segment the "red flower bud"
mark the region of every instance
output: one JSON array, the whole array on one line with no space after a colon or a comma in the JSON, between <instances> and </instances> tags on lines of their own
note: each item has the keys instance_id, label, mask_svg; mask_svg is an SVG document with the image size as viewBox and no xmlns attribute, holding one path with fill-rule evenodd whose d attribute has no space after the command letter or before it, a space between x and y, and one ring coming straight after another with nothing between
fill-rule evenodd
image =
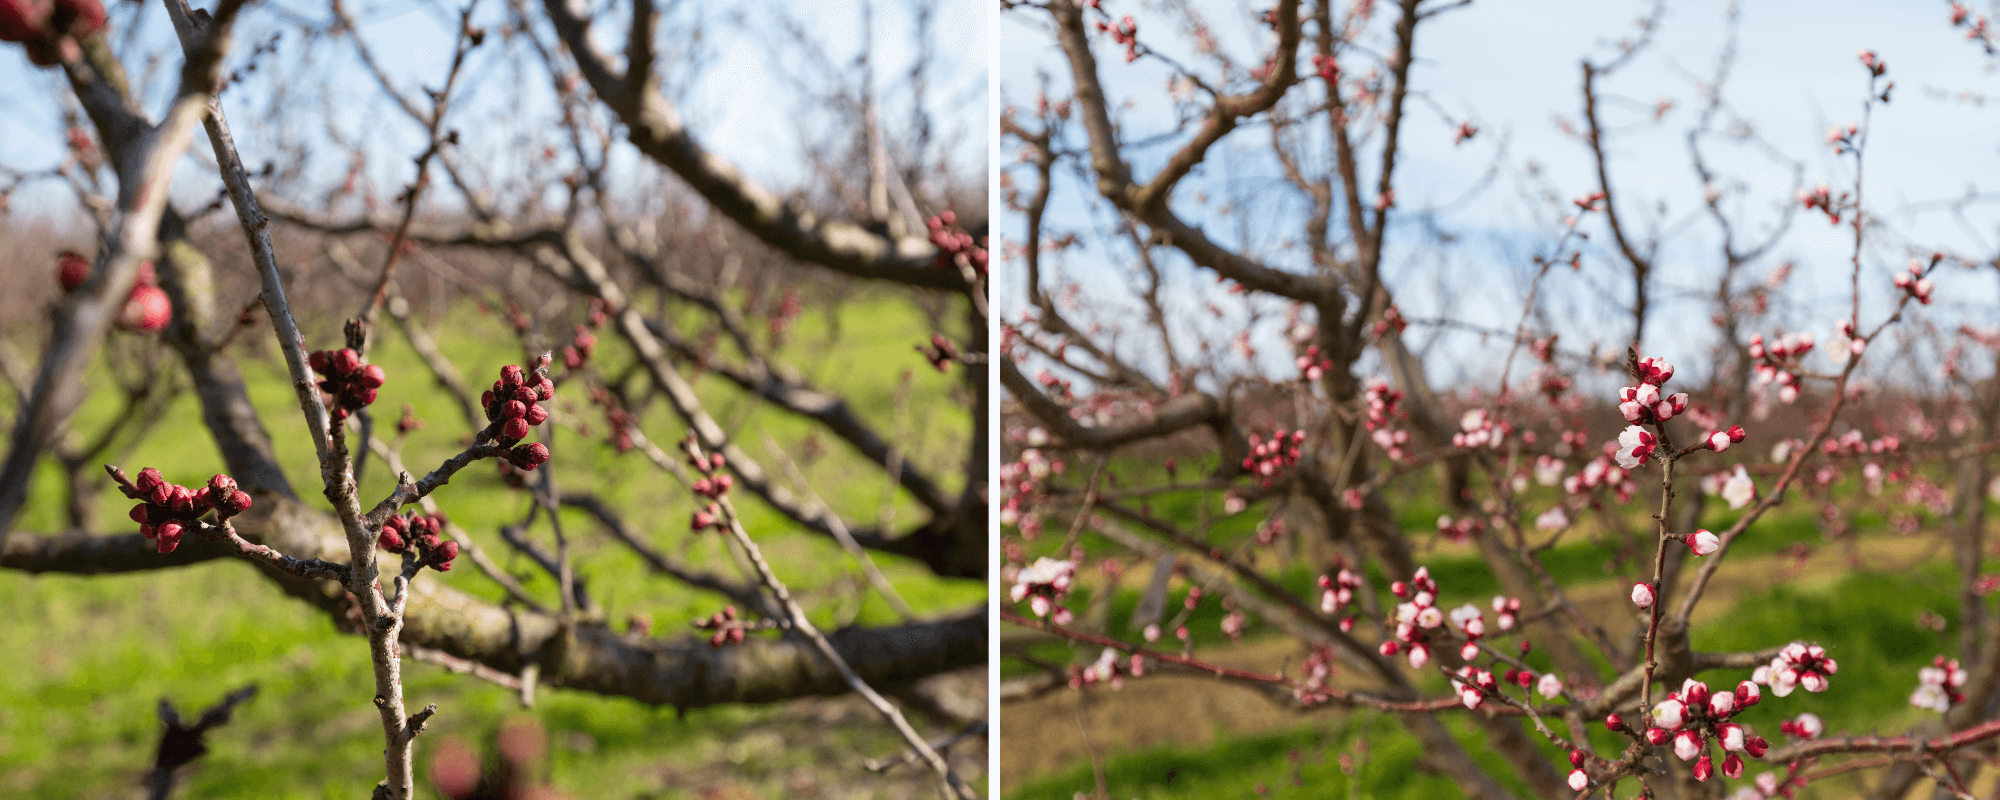
<instances>
[{"instance_id":1,"label":"red flower bud","mask_svg":"<svg viewBox=\"0 0 2000 800\"><path fill-rule=\"evenodd\" d=\"M82 285L88 278L92 267L91 262L76 252L65 250L59 256L58 281L65 291L73 291ZM7 25L5 12L0 10L0 39L11 41L18 41L18 39L5 39L4 34Z\"/></svg>"},{"instance_id":2,"label":"red flower bud","mask_svg":"<svg viewBox=\"0 0 2000 800\"><path fill-rule=\"evenodd\" d=\"M143 492L149 492L155 487L164 483L161 473L155 468L148 467L141 470L135 482L136 488Z\"/></svg>"},{"instance_id":3,"label":"red flower bud","mask_svg":"<svg viewBox=\"0 0 2000 800\"><path fill-rule=\"evenodd\" d=\"M396 530L386 525L378 535L377 547L386 552L395 553L403 553L406 548L406 543Z\"/></svg>"},{"instance_id":4,"label":"red flower bud","mask_svg":"<svg viewBox=\"0 0 2000 800\"><path fill-rule=\"evenodd\" d=\"M165 292L157 287L141 285L134 287L129 295L117 321L119 328L130 332L151 333L163 330L171 319L171 304Z\"/></svg>"},{"instance_id":5,"label":"red flower bud","mask_svg":"<svg viewBox=\"0 0 2000 800\"><path fill-rule=\"evenodd\" d=\"M194 513L193 493L185 487L175 486L171 491L167 504L177 515L188 515Z\"/></svg>"},{"instance_id":6,"label":"red flower bud","mask_svg":"<svg viewBox=\"0 0 2000 800\"><path fill-rule=\"evenodd\" d=\"M44 27L51 9L48 3L34 0L0 0L0 41L17 42L39 35Z\"/></svg>"},{"instance_id":7,"label":"red flower bud","mask_svg":"<svg viewBox=\"0 0 2000 800\"><path fill-rule=\"evenodd\" d=\"M1649 743L1657 746L1666 744L1671 737L1671 733L1664 728L1653 727L1646 729L1645 738Z\"/></svg>"},{"instance_id":8,"label":"red flower bud","mask_svg":"<svg viewBox=\"0 0 2000 800\"><path fill-rule=\"evenodd\" d=\"M540 399L536 388L527 386L521 386L513 389L509 397L525 404L530 403L535 403Z\"/></svg>"},{"instance_id":9,"label":"red flower bud","mask_svg":"<svg viewBox=\"0 0 2000 800\"><path fill-rule=\"evenodd\" d=\"M141 524L140 531L143 536L148 539L154 539L156 536L156 527L149 524Z\"/></svg>"},{"instance_id":10,"label":"red flower bud","mask_svg":"<svg viewBox=\"0 0 2000 800\"><path fill-rule=\"evenodd\" d=\"M535 386L537 393L537 399L541 401L553 399L554 385L552 381L545 377Z\"/></svg>"},{"instance_id":11,"label":"red flower bud","mask_svg":"<svg viewBox=\"0 0 2000 800\"><path fill-rule=\"evenodd\" d=\"M223 474L217 474L208 482L208 486L216 495L224 496L238 489L238 485L230 476Z\"/></svg>"},{"instance_id":12,"label":"red flower bud","mask_svg":"<svg viewBox=\"0 0 2000 800\"><path fill-rule=\"evenodd\" d=\"M518 469L531 471L548 461L550 456L548 448L543 444L538 442L518 445L509 451L508 462Z\"/></svg>"},{"instance_id":13,"label":"red flower bud","mask_svg":"<svg viewBox=\"0 0 2000 800\"><path fill-rule=\"evenodd\" d=\"M1769 743L1765 738L1757 736L1747 737L1744 743L1744 750L1754 758L1762 758L1769 749Z\"/></svg>"},{"instance_id":14,"label":"red flower bud","mask_svg":"<svg viewBox=\"0 0 2000 800\"><path fill-rule=\"evenodd\" d=\"M531 405L526 408L525 418L530 426L537 426L543 423L549 416L547 409L539 405Z\"/></svg>"},{"instance_id":15,"label":"red flower bud","mask_svg":"<svg viewBox=\"0 0 2000 800\"><path fill-rule=\"evenodd\" d=\"M1585 753L1579 749L1572 749L1569 754L1569 760L1572 766L1577 768L1581 768L1586 758Z\"/></svg>"},{"instance_id":16,"label":"red flower bud","mask_svg":"<svg viewBox=\"0 0 2000 800\"><path fill-rule=\"evenodd\" d=\"M520 400L510 400L504 406L501 413L502 417L509 419L521 418L526 415L528 406Z\"/></svg>"},{"instance_id":17,"label":"red flower bud","mask_svg":"<svg viewBox=\"0 0 2000 800\"><path fill-rule=\"evenodd\" d=\"M308 366L315 372L324 375L329 370L331 356L329 352L324 350L319 350L311 353L307 359Z\"/></svg>"},{"instance_id":18,"label":"red flower bud","mask_svg":"<svg viewBox=\"0 0 2000 800\"><path fill-rule=\"evenodd\" d=\"M361 367L360 355L355 351L346 347L332 354L330 364L335 374L341 377L348 377Z\"/></svg>"},{"instance_id":19,"label":"red flower bud","mask_svg":"<svg viewBox=\"0 0 2000 800\"><path fill-rule=\"evenodd\" d=\"M1614 732L1619 730L1622 726L1622 719L1617 713L1610 713L1605 719L1604 723L1607 729Z\"/></svg>"},{"instance_id":20,"label":"red flower bud","mask_svg":"<svg viewBox=\"0 0 2000 800\"><path fill-rule=\"evenodd\" d=\"M526 421L520 418L512 418L506 420L501 429L501 437L510 440L518 440L526 437L529 431L529 427Z\"/></svg>"},{"instance_id":21,"label":"red flower bud","mask_svg":"<svg viewBox=\"0 0 2000 800\"><path fill-rule=\"evenodd\" d=\"M243 513L252 505L252 497L242 490L230 492L226 499L217 501L217 506L221 515L227 517Z\"/></svg>"},{"instance_id":22,"label":"red flower bud","mask_svg":"<svg viewBox=\"0 0 2000 800\"><path fill-rule=\"evenodd\" d=\"M511 364L501 367L501 386L509 389L523 385L523 372L520 366Z\"/></svg>"},{"instance_id":23,"label":"red flower bud","mask_svg":"<svg viewBox=\"0 0 2000 800\"><path fill-rule=\"evenodd\" d=\"M379 365L369 364L362 368L359 379L361 385L370 389L377 389L384 385L386 378L385 372Z\"/></svg>"}]
</instances>

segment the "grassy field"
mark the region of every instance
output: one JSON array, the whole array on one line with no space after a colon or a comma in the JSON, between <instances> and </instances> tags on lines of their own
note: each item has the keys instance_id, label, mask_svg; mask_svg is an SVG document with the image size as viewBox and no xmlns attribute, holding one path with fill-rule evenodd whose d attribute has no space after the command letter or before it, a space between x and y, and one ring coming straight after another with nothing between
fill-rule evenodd
<instances>
[{"instance_id":1,"label":"grassy field","mask_svg":"<svg viewBox=\"0 0 2000 800\"><path fill-rule=\"evenodd\" d=\"M214 562L184 569L108 577L29 576L0 571L0 593L11 612L0 626L0 797L132 797L159 738L154 706L164 696L190 714L246 683L257 683L261 693L208 739L213 751L191 768L179 796L213 798L363 797L381 775L381 736L364 641L337 633L324 614L284 595L243 563ZM437 744L457 735L480 745L510 715L532 713L551 732L547 779L577 797L913 797L930 793L931 780L915 773L884 778L861 772L858 760L898 752L895 734L852 699L815 700L770 707L723 707L686 712L570 691L545 690L527 713L509 691L424 664L406 664L409 700L442 709L417 747L420 772ZM939 376L910 347L930 336L928 322L906 303L879 297L852 302L842 312L837 342L826 319L808 311L782 354L886 432L905 430L910 456L956 491L970 424L953 376ZM564 491L590 491L611 502L657 547L725 574L735 574L718 540L685 533L692 502L682 487L635 453L619 457L603 441L603 417L580 389L558 391L557 419L589 424L588 440L569 425L550 444ZM765 437L800 461L815 488L848 517L873 521L888 498L901 525L919 519L916 506L829 436L809 444L810 426L761 408L713 377L696 383L716 417L757 457L766 456ZM649 576L641 562L579 514L564 514L579 573L614 626L637 614L652 620L656 636L684 636L689 620L716 612L725 601ZM857 567L830 541L794 530L753 500L743 503L746 523L821 625L894 623L899 618L859 580ZM426 469L458 449L464 425L452 403L398 335L386 330L373 357L391 377L374 408L386 433L405 402L429 425L411 436L403 455L412 470ZM530 500L501 486L492 465L475 465L436 496L441 506L535 594L553 603L553 581L499 540L496 529L524 518ZM253 398L300 495L318 494L309 441L266 330L259 327L238 353ZM111 459L130 471L157 465L171 481L193 484L222 469L190 393L183 392L150 438ZM467 305L436 325L447 351L475 389L494 379L501 364L525 362L504 322ZM912 561L876 558L904 598L921 613L963 609L985 598L983 582L939 579ZM62 527L62 475L48 464L16 531L49 531ZM95 431L121 410L112 392L97 391L72 426L80 435ZM423 574L497 602L501 590L468 564L447 574ZM685 431L660 403L643 416L643 431L668 449ZM127 503L107 487L98 504L101 532L125 532ZM605 334L596 363L606 374L621 374L632 358ZM385 495L392 479L375 459L363 483L363 498ZM307 341L323 345L338 341L334 322L307 331ZM983 751L968 747L960 769L983 776ZM553 552L553 537L544 521L529 535ZM896 403L906 370L911 383L907 408ZM916 725L939 734L939 724L917 717Z\"/></svg>"},{"instance_id":2,"label":"grassy field","mask_svg":"<svg viewBox=\"0 0 2000 800\"><path fill-rule=\"evenodd\" d=\"M1164 677L1128 682L1123 689L1094 688L1083 698L1068 690L1002 708L1002 789L1009 800L1068 800L1097 787L1096 753L1110 797L1155 800L1261 797L1441 798L1461 796L1449 780L1417 770L1421 747L1392 717L1376 712L1323 711L1303 714L1282 709L1243 689L1201 678ZM1897 535L1875 515L1859 515L1856 539L1825 542L1810 512L1796 502L1760 521L1735 548L1696 618L1694 647L1706 651L1752 650L1801 639L1825 645L1841 662L1830 692L1767 699L1738 719L1772 737L1781 721L1810 710L1826 722L1829 733L1901 730L1937 715L1907 705L1920 667L1955 648L1957 607L1946 548L1932 549L1940 534L1934 517L1916 535ZM1589 614L1629 612L1625 581L1607 576L1617 561L1617 544L1573 534L1541 559ZM1205 602L1187 621L1199 653L1217 663L1263 670L1297 669L1299 646L1254 623L1240 644L1221 635L1219 603ZM1499 587L1470 546L1423 541L1421 558L1442 586L1441 607L1485 602ZM1225 547L1245 539L1259 513L1222 517L1214 497L1191 491L1153 499L1152 513L1177 520L1211 520L1207 541ZM1109 599L1083 617L1102 620L1109 631L1124 631L1150 570L1134 564ZM1003 628L1003 639L1018 641L1035 659L1060 663L1092 660L1097 651ZM1438 511L1415 491L1401 507L1405 529L1428 531ZM1484 750L1464 714L1444 715L1462 741L1500 776L1508 771ZM1298 565L1276 568L1281 583L1304 595L1318 571ZM1107 587L1096 569L1088 569L1073 608L1086 610ZM1847 797L1855 788L1851 777L1819 783L1808 796ZM1711 503L1704 525L1719 530L1737 516ZM1095 556L1115 552L1108 543L1085 535L1082 545ZM1443 680L1431 674L1419 678L1429 696L1447 692ZM1749 677L1716 670L1705 676L1713 686ZM1012 659L1002 664L1008 676L1032 674L1035 669ZM1592 725L1599 748L1614 746L1610 733ZM1814 549L1802 566L1791 550L1802 543ZM1529 661L1543 669L1547 658L1538 650ZM1754 777L1764 766L1753 762L1745 776ZM1549 747L1552 765L1563 755Z\"/></svg>"}]
</instances>

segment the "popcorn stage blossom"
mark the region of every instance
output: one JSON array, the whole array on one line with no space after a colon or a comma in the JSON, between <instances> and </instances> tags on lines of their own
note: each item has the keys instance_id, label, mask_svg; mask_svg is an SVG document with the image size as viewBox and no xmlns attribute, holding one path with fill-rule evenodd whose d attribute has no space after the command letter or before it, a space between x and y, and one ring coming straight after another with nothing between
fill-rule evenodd
<instances>
[{"instance_id":1,"label":"popcorn stage blossom","mask_svg":"<svg viewBox=\"0 0 2000 800\"><path fill-rule=\"evenodd\" d=\"M1837 672L1837 662L1820 646L1794 642L1782 649L1769 665L1758 667L1753 674L1752 681L1770 686L1777 697L1787 697L1795 688L1802 687L1813 693L1824 692L1829 686L1829 677Z\"/></svg>"},{"instance_id":2,"label":"popcorn stage blossom","mask_svg":"<svg viewBox=\"0 0 2000 800\"><path fill-rule=\"evenodd\" d=\"M1657 441L1654 434L1636 425L1627 427L1618 440L1618 449L1615 456L1617 463L1625 469L1633 469L1646 463L1651 457L1657 445Z\"/></svg>"}]
</instances>

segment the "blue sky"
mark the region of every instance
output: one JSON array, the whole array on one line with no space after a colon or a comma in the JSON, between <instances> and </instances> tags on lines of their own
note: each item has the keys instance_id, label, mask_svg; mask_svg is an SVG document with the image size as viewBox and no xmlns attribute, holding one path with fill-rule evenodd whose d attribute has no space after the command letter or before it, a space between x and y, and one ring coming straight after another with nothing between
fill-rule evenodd
<instances>
[{"instance_id":1,"label":"blue sky","mask_svg":"<svg viewBox=\"0 0 2000 800\"><path fill-rule=\"evenodd\" d=\"M299 23L330 18L325 2L267 2L250 5L239 25L230 67L241 69L255 44L282 30L283 45L223 98L240 149L251 168L282 155L277 140L288 137L309 145L311 175L321 181L336 180L347 165L346 157L327 149L321 106L332 109L333 126L371 151L370 175L388 198L414 173L409 158L422 148L422 130L394 109L365 74L346 39L324 39L302 48ZM778 2L666 3L659 46L663 59L678 49L699 48L698 69L673 71L665 79L700 140L770 187L784 190L807 179L800 143L800 98L789 75L825 79L775 36ZM511 64L491 41L471 59L452 120L459 122L469 157L486 159L494 174L528 177L522 153L559 140L542 124L556 108L546 77L533 65ZM943 57L925 102L964 182L984 179L989 13L975 0L936 1L934 49ZM451 55L455 8L446 3L348 0L367 41L407 95L442 81ZM33 68L17 47L0 49L0 165L19 170L47 169L61 158L61 103L71 102L57 71ZM908 116L909 94L895 89L914 55L909 5L893 0L874 0L874 74L885 93L885 123L892 127ZM788 4L788 12L821 43L830 62L847 69L861 46L863 0ZM179 62L170 27L158 3L139 5L113 5L114 37L136 27L141 52L171 51L171 65ZM68 189L46 182L13 198L16 215L28 217L74 213ZM206 202L219 184L206 173L203 142L177 178L176 197L183 202ZM177 72L164 67L148 85L148 108L161 108ZM504 18L505 2L483 0L476 18L495 31ZM282 98L291 129L280 132L263 123L273 98ZM600 12L599 37L623 36L622 11ZM333 74L332 90L322 93L315 84L318 74ZM135 78L146 74L143 58L126 58ZM619 167L634 166L634 154L626 146ZM698 22L703 34L697 43L687 34Z\"/></svg>"},{"instance_id":2,"label":"blue sky","mask_svg":"<svg viewBox=\"0 0 2000 800\"><path fill-rule=\"evenodd\" d=\"M1534 2L1479 2L1443 14L1419 29L1412 79L1416 92L1405 128L1397 204L1405 224L1478 188L1504 142L1497 180L1464 204L1439 209L1434 222L1460 239L1446 260L1408 247L1393 249L1384 266L1407 316L1445 314L1481 325L1510 329L1520 313L1529 255L1551 248L1559 222L1532 194L1525 165L1539 165L1539 180L1565 199L1596 188L1583 142L1560 132L1559 117L1581 124L1580 59L1605 62L1651 3L1538 0ZM1872 118L1864 185L1870 208L1890 224L1864 256L1864 320L1881 318L1890 300L1889 279L1915 248L1990 258L2000 247L1994 204L1973 205L1961 221L1933 204L1992 189L2000 152L1992 135L2000 92L1991 59L1948 24L1946 3L1741 3L1737 60L1724 95L1764 141L1801 165L1806 186L1825 181L1838 192L1853 182L1853 160L1836 158L1823 140L1829 125L1858 118L1868 79L1856 51L1871 48L1886 60L1896 90ZM1691 168L1685 137L1700 104L1696 84L1709 79L1723 44L1725 2L1672 2L1649 48L1601 86L1611 139L1611 174L1629 227L1671 230L1647 345L1678 359L1692 359L1712 345L1705 308L1689 297L1710 292L1719 268L1715 229L1699 211L1702 193ZM1261 126L1228 138L1177 195L1177 207L1221 239L1243 243L1275 264L1303 270L1303 252L1283 239L1296 236L1302 205L1267 154L1269 135ZM1747 272L1759 279L1782 261L1794 261L1793 304L1779 319L1825 338L1848 305L1852 232L1815 215L1798 215L1777 247ZM1618 342L1630 331L1627 312L1611 306L1630 297L1630 281L1600 248L1588 245L1581 273L1558 270L1545 290L1549 315L1571 346ZM1175 111L1165 89L1172 72L1157 60L1126 65L1115 44L1099 44L1100 71L1130 141L1172 131ZM1002 14L1002 103L1029 108L1044 74L1055 97L1069 94L1066 67L1033 11ZM1791 167L1775 167L1762 150L1715 137L1704 148L1720 172L1741 180L1730 195L1751 231L1770 227L1793 200ZM1930 318L1949 329L1960 319L1990 320L1998 282L1989 270L1945 272ZM1260 64L1272 37L1253 21L1258 10L1234 3L1192 2L1237 64ZM1211 78L1216 71L1150 2L1105 0L1107 12L1138 17L1141 39ZM1106 303L1118 296L1098 288L1132 262L1126 250L1093 246L1064 256L1059 265ZM1444 380L1492 371L1495 342L1460 333L1443 339L1434 377ZM1106 230L1078 193L1092 189L1071 178L1061 184L1051 216L1079 232ZM1183 272L1175 297L1193 326L1214 283ZM1274 321L1256 329L1267 374L1284 369ZM1162 145L1134 153L1134 168L1143 180L1181 139L1169 134ZM1247 320L1234 314L1207 330L1217 344ZM1452 129L1467 118L1482 130L1474 140L1454 147ZM1001 307L1018 308L1020 283L1002 280ZM997 230L1018 242L1021 220L1009 216ZM1651 112L1661 98L1675 104L1657 125ZM1589 220L1583 228L1607 244L1610 237ZM1376 21L1393 19L1394 5L1382 2ZM1350 74L1367 68L1358 60L1343 65ZM1215 213L1226 201L1236 204L1228 217Z\"/></svg>"}]
</instances>

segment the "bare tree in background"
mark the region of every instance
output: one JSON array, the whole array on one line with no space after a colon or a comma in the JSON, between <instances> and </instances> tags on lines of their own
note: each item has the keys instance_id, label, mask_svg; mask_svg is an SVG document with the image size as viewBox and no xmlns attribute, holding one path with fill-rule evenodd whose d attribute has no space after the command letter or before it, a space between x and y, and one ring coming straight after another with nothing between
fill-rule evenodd
<instances>
[{"instance_id":1,"label":"bare tree in background","mask_svg":"<svg viewBox=\"0 0 2000 800\"><path fill-rule=\"evenodd\" d=\"M1686 157L1705 191L1691 220L1661 219L1612 169L1607 87L1650 41L1665 4L1654 3L1612 54L1580 65L1580 122L1564 122L1595 181L1560 192L1527 168L1528 206L1549 223L1504 303L1446 287L1443 318L1406 318L1396 295L1477 276L1456 257L1449 211L1399 196L1414 134L1482 144L1478 122L1446 113L1411 80L1411 63L1453 57L1425 51L1423 33L1466 2L1285 2L1225 20L1202 16L1235 7L1020 0L1001 12L1060 55L1041 86L1010 85L1002 135L1016 155L1000 190L1024 226L1009 244L998 368L1007 393L1000 505L1014 655L1047 671L1002 691L1006 703L1163 675L1199 675L1241 685L1292 710L1389 711L1422 745L1421 769L1448 777L1467 797L1635 797L1789 796L1814 780L1869 767L1874 795L1899 798L1918 779L1964 796L2000 730L2000 643L1980 569L1996 382L1968 359L2000 344L1987 329L1937 323L1932 294L1994 274L1994 253L1934 254L1860 193L1870 113L1883 113L1892 86L1873 52L1852 73L1863 116L1829 135L1844 186L1806 188L1802 158L1762 141L1727 100L1734 27L1686 135ZM1772 641L1755 652L1702 652L1690 642L1690 620L1735 542L1784 501L1842 522L1868 509L1952 547L1963 596L1957 650L1911 681L1913 705L1945 711L1939 721L1896 736L1832 735L1806 714L1771 730L1746 730L1734 715L1794 690L1840 692L1837 661L1809 642ZM1853 234L1833 331L1784 330L1787 314L1812 304L1773 253L1798 217L1846 226ZM1193 609L1220 603L1228 636L1257 625L1300 644L1281 670L1245 669L1201 652L1184 625ZM1555 579L1544 559L1568 535L1609 549L1616 601ZM1425 557L1449 542L1474 549L1503 592L1489 602L1429 576ZM1760 153L1791 185L1778 192L1719 173L1718 142ZM1108 596L1137 564L1155 569L1127 630L1109 621ZM1713 335L1708 361L1673 369L1654 352ZM1400 505L1435 490L1438 529L1406 529ZM1713 242L1699 270L1667 265L1663 252L1687 242ZM1274 178L1238 191L1210 168L1222 160ZM1943 386L1912 366L1947 350L1958 369ZM1248 57L1218 44L1225 21L1251 29ZM1079 645L1075 664L1048 663L1033 641ZM1452 343L1484 363L1448 386ZM1722 503L1744 511L1715 533L1698 527ZM1942 519L1922 527L1908 505L1921 495ZM1468 203L1506 202L1469 177ZM1443 721L1466 716L1484 753ZM1473 313L1498 306L1514 324L1494 327ZM1772 769L1768 783L1744 775L1745 758ZM1096 748L1097 797L1114 797ZM1285 583L1299 569L1319 576L1316 589ZM1591 311L1565 318L1558 294ZM1064 604L1076 587L1089 586L1088 605ZM1872 489L1835 494L1843 475ZM1166 88L1121 73L1167 74ZM1949 471L1963 477L1948 491L1931 481ZM1167 602L1168 587L1186 587L1185 605ZM1956 307L1974 322L1991 308Z\"/></svg>"},{"instance_id":2,"label":"bare tree in background","mask_svg":"<svg viewBox=\"0 0 2000 800\"><path fill-rule=\"evenodd\" d=\"M564 0L426 7L450 33L426 74L393 74L363 32L369 10L342 3L164 4L186 62L169 112L156 124L143 109L152 67L135 83L128 69L183 60L142 49L145 5L122 6L113 20L93 1L0 4L0 33L67 78L74 121L63 166L43 174L8 174L7 192L33 180L65 182L95 215L98 252L63 259L65 289L36 357L8 345L0 361L18 394L0 485L0 566L33 573L107 574L180 567L239 554L273 581L372 642L389 773L377 796L413 796L412 743L436 708L405 712L398 665L411 656L511 687L530 703L538 687L574 689L687 708L859 691L910 744L907 762L932 771L947 796L976 796L946 751L965 731L919 732L880 691L900 693L917 679L985 662L985 609L913 610L872 561L883 553L914 560L939 577L984 580L986 557L987 416L984 191L938 138L922 93L942 54L921 47L905 82L879 89L865 60L827 74L827 102L860 106L817 142L812 178L797 190L768 189L704 145L671 97L704 57L686 5L659 8L644 0L590 13ZM897 409L865 408L818 384L785 337L809 309L838 322L843 302L861 297L909 305L929 320L935 335L902 345L912 370L948 370L965 421L923 439L911 423L908 370ZM903 623L819 633L736 514L736 497L840 544ZM177 391L191 391L227 471L188 505L151 499L160 476L113 474L146 515L144 535L91 512L107 463L139 437L191 421L149 419ZM662 579L715 595L719 612L688 636L613 630L571 551L580 537L604 537L635 553ZM240 357L267 358L276 342L316 447L319 490L297 490L247 392ZM865 466L850 479L886 487L875 517L838 513L805 476L813 454L743 433L746 403L809 425L813 444ZM429 495L479 459L497 459L508 486L535 498L528 517L491 535L444 522ZM426 313L457 297L503 314L519 338L518 366L452 363ZM598 484L583 451L617 451L616 468L679 486L693 514L661 522L655 508L623 508L582 488ZM85 370L105 347L128 411L107 429L63 434L93 385ZM69 531L14 529L47 459L70 475ZM336 94L361 90L388 115L372 123L416 142L407 154L344 138ZM168 202L168 188L199 123L206 129L214 201L203 208ZM454 398L462 418L421 422L394 411L397 382L434 381ZM660 543L662 526L673 536L725 535L738 566L684 562ZM365 359L382 337L399 338L425 360L430 376L385 375ZM264 117L233 138L219 102L238 86L264 86ZM555 597L532 594L494 561L500 547L517 551L554 579ZM462 435L467 449L441 465L402 463L406 440ZM541 117L516 104L478 101L534 82L551 101ZM378 158L413 159L415 174L391 192L373 185ZM509 598L504 607L453 588L461 580L492 580ZM563 530L556 508L579 509L599 524L592 530ZM911 3L919 38L934 32L936 4ZM401 568L377 581L376 549L405 553ZM361 496L368 474L396 476L386 498ZM359 62L355 73L316 75L314 64L335 57ZM231 28L239 13L267 23L253 42ZM917 112L908 120L882 114L884 95ZM640 425L647 409L665 406L672 425ZM462 553L475 569L431 576ZM553 549L528 532L549 523ZM798 22L785 34L812 43Z\"/></svg>"}]
</instances>

